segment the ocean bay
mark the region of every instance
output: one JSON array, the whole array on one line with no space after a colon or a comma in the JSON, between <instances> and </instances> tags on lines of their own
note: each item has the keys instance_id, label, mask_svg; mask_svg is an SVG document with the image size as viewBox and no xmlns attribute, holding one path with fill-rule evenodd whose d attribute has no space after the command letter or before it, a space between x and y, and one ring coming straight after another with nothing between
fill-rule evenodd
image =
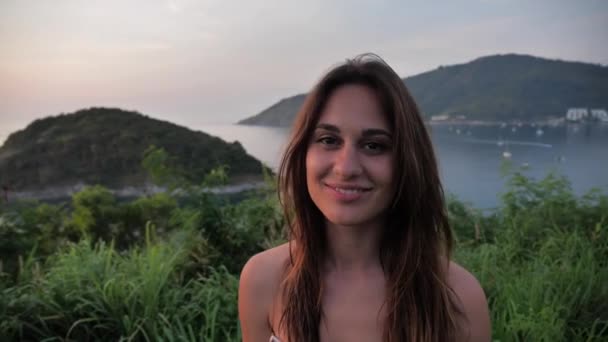
<instances>
[{"instance_id":1,"label":"ocean bay","mask_svg":"<svg viewBox=\"0 0 608 342\"><path fill-rule=\"evenodd\" d=\"M475 208L488 209L498 207L500 200L499 195L505 191L506 179L502 176L501 169L505 161L515 168L525 167L524 175L538 179L553 171L568 178L575 193L582 194L593 188L599 188L604 192L608 190L608 123L590 123L551 125L534 125L530 124L508 125L437 124L430 127L433 143L436 151L443 183L446 191L455 195L460 199L471 203ZM199 130L221 138L229 142L239 141L247 152L273 169L278 167L285 142L289 133L287 128L239 125L189 125L190 129Z\"/></svg>"}]
</instances>

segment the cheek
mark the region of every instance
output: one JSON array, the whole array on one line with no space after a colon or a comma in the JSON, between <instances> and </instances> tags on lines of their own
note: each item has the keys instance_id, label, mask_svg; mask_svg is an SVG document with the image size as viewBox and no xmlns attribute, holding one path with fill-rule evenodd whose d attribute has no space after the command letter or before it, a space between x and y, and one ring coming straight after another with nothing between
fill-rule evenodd
<instances>
[{"instance_id":1,"label":"cheek","mask_svg":"<svg viewBox=\"0 0 608 342\"><path fill-rule=\"evenodd\" d=\"M315 180L317 176L318 161L316 157L314 152L309 150L306 155L305 164L306 184L309 191L313 190L312 188L316 182Z\"/></svg>"},{"instance_id":2,"label":"cheek","mask_svg":"<svg viewBox=\"0 0 608 342\"><path fill-rule=\"evenodd\" d=\"M322 174L327 163L326 157L322 151L319 151L313 147L310 147L306 155L305 164L307 180L313 180L318 177Z\"/></svg>"},{"instance_id":3,"label":"cheek","mask_svg":"<svg viewBox=\"0 0 608 342\"><path fill-rule=\"evenodd\" d=\"M384 168L383 179L385 179L388 184L394 185L395 181L395 177L394 177L392 165L391 165Z\"/></svg>"},{"instance_id":4,"label":"cheek","mask_svg":"<svg viewBox=\"0 0 608 342\"><path fill-rule=\"evenodd\" d=\"M305 170L307 181L308 181L313 173L312 170L314 163L314 161L311 155L310 151L309 150L306 154L305 163Z\"/></svg>"},{"instance_id":5,"label":"cheek","mask_svg":"<svg viewBox=\"0 0 608 342\"><path fill-rule=\"evenodd\" d=\"M376 182L388 186L394 184L394 175L392 158L386 157L388 158L375 160L375 162L370 164L371 168L370 170L373 177Z\"/></svg>"}]
</instances>

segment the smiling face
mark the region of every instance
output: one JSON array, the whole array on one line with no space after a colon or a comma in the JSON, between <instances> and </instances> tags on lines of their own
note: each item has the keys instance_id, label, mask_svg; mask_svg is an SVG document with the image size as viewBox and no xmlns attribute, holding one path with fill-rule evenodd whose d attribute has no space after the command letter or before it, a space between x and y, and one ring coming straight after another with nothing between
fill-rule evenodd
<instances>
[{"instance_id":1,"label":"smiling face","mask_svg":"<svg viewBox=\"0 0 608 342\"><path fill-rule=\"evenodd\" d=\"M393 170L392 134L375 92L371 88L361 85L345 85L336 89L329 98L315 128L306 153L306 179L308 191L313 201L329 222L339 225L360 225L378 223L389 206L394 193Z\"/></svg>"}]
</instances>

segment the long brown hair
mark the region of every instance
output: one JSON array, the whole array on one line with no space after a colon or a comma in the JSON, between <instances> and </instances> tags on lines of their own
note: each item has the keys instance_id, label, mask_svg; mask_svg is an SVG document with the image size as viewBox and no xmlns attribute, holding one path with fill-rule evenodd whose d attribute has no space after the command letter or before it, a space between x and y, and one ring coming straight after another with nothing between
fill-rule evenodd
<instances>
[{"instance_id":1,"label":"long brown hair","mask_svg":"<svg viewBox=\"0 0 608 342\"><path fill-rule=\"evenodd\" d=\"M444 195L430 138L416 104L400 77L377 55L364 54L331 69L310 92L296 117L291 136L279 168L279 195L288 224L290 239L290 258L283 282L281 327L291 342L319 342L319 326L322 316L322 285L320 269L326 250L324 217L307 192L305 159L310 140L324 106L335 89L347 84L364 85L375 91L391 128L395 143L393 147L396 193L387 214L387 224L382 234L379 257L387 282L383 340L388 342L405 341L453 341L457 330L455 316L458 312L451 289L447 284L446 270L452 246L452 237L444 205Z\"/></svg>"}]
</instances>

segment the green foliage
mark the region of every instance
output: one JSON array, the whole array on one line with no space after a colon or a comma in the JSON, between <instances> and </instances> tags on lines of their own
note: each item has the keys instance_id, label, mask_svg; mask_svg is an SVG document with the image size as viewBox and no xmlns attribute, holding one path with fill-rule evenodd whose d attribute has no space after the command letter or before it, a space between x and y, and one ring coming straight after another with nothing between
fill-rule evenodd
<instances>
[{"instance_id":1,"label":"green foliage","mask_svg":"<svg viewBox=\"0 0 608 342\"><path fill-rule=\"evenodd\" d=\"M115 199L109 190L101 186L97 185L98 186L88 187L77 193L73 196L72 203L73 206L72 223L82 236L88 236L94 240L101 239L108 241L117 233L118 226L112 224L118 213Z\"/></svg>"},{"instance_id":2,"label":"green foliage","mask_svg":"<svg viewBox=\"0 0 608 342\"><path fill-rule=\"evenodd\" d=\"M165 186L173 190L185 181L179 176L180 172L176 169L175 162L168 154L165 149L155 147L157 146L152 145L145 150L143 154L142 166L147 172L154 184Z\"/></svg>"},{"instance_id":3,"label":"green foliage","mask_svg":"<svg viewBox=\"0 0 608 342\"><path fill-rule=\"evenodd\" d=\"M482 225L480 221L488 219L483 217L481 212L473 208L470 204L460 201L453 195L449 195L446 202L448 214L448 218L456 241L463 245L472 244L489 241L492 237L493 230L484 229L488 226L486 225Z\"/></svg>"},{"instance_id":4,"label":"green foliage","mask_svg":"<svg viewBox=\"0 0 608 342\"><path fill-rule=\"evenodd\" d=\"M98 184L112 188L128 186L142 186L148 183L148 174L141 167L142 159L148 157L147 165L155 171L151 174L163 181L167 174L157 165L165 165L178 173L169 172L170 176L177 175L188 183L199 184L212 169L222 165L229 167L233 177L261 178L261 163L247 153L238 142L229 143L199 131L195 131L133 112L110 108L91 108L72 113L36 120L23 130L12 133L0 148L0 180L15 191L67 186L81 183L88 184Z\"/></svg>"},{"instance_id":5,"label":"green foliage","mask_svg":"<svg viewBox=\"0 0 608 342\"><path fill-rule=\"evenodd\" d=\"M109 190L100 186L85 188L73 196L73 209L70 224L79 233L80 237L86 237L93 241L102 240L108 242L113 241L119 249L123 249L142 241L144 230L147 225L153 225L157 233L164 235L177 227L173 224L171 215L177 207L177 201L168 195L162 193L140 198L130 203L119 204Z\"/></svg>"},{"instance_id":6,"label":"green foliage","mask_svg":"<svg viewBox=\"0 0 608 342\"><path fill-rule=\"evenodd\" d=\"M119 254L113 247L101 242L92 247L90 241L84 240L50 259L45 272L32 277L20 287L4 289L0 307L3 319L0 328L2 336L22 340L39 340L47 338L70 341L115 340L154 341L158 340L217 341L236 341L239 337L235 304L238 285L238 279L221 267L211 270L208 276L184 279L181 268L189 258L189 252L199 241L195 234L184 231L173 235L164 243L153 242L149 234L145 248L133 248L126 254Z\"/></svg>"},{"instance_id":7,"label":"green foliage","mask_svg":"<svg viewBox=\"0 0 608 342\"><path fill-rule=\"evenodd\" d=\"M163 237L180 227L173 222L173 215L178 206L176 199L165 193L160 193L153 195L139 198L132 202L120 205L119 210L119 216L115 219L114 226L118 227L117 233L112 238L118 248L125 249L141 242L146 227L151 226L155 228L155 233Z\"/></svg>"},{"instance_id":8,"label":"green foliage","mask_svg":"<svg viewBox=\"0 0 608 342\"><path fill-rule=\"evenodd\" d=\"M204 263L211 265L223 264L231 273L237 273L252 255L280 242L284 241L282 230L284 222L273 193L266 190L262 190L252 198L243 200L235 204L231 204L212 194L205 192L191 195L184 208L177 211L174 216L176 225L199 232L206 242Z\"/></svg>"},{"instance_id":9,"label":"green foliage","mask_svg":"<svg viewBox=\"0 0 608 342\"><path fill-rule=\"evenodd\" d=\"M211 170L204 178L202 184L203 186L207 186L209 187L226 185L228 182L228 166L222 165Z\"/></svg>"},{"instance_id":10,"label":"green foliage","mask_svg":"<svg viewBox=\"0 0 608 342\"><path fill-rule=\"evenodd\" d=\"M70 240L75 238L77 234L68 223L66 218L67 212L64 207L45 204L39 204L35 202L18 203L12 208L0 213L0 277L3 272L7 274L18 275L19 266L28 255L47 256L53 253Z\"/></svg>"},{"instance_id":11,"label":"green foliage","mask_svg":"<svg viewBox=\"0 0 608 342\"><path fill-rule=\"evenodd\" d=\"M595 189L580 198L573 196L567 179L551 174L539 181L524 177L520 172L514 172L509 181L509 191L503 195L503 208L489 217L478 215L456 223L456 227L473 229L470 222L477 222L481 230L492 232L493 238L474 244L462 243L457 252L457 260L474 273L484 288L491 308L494 338L501 341L604 341L608 336L608 244L608 197Z\"/></svg>"},{"instance_id":12,"label":"green foliage","mask_svg":"<svg viewBox=\"0 0 608 342\"><path fill-rule=\"evenodd\" d=\"M235 203L215 194L195 188L177 198L165 193L120 203L103 187L87 188L73 196L71 213L67 208L45 204L25 203L0 213L0 250L4 268L0 275L0 335L10 340L85 341L89 340L178 341L240 341L236 301L239 271L251 255L285 241L283 233L284 220L278 205L273 181L269 180L268 188L250 192L247 198ZM493 336L496 341L606 341L608 333L608 196L595 190L581 197L573 195L567 180L552 174L540 180L531 179L518 172L512 172L501 208L486 215L453 197L447 203L450 222L457 238L455 259L473 273L484 287L491 309ZM225 179L225 170L221 169L207 178L208 184Z\"/></svg>"}]
</instances>

